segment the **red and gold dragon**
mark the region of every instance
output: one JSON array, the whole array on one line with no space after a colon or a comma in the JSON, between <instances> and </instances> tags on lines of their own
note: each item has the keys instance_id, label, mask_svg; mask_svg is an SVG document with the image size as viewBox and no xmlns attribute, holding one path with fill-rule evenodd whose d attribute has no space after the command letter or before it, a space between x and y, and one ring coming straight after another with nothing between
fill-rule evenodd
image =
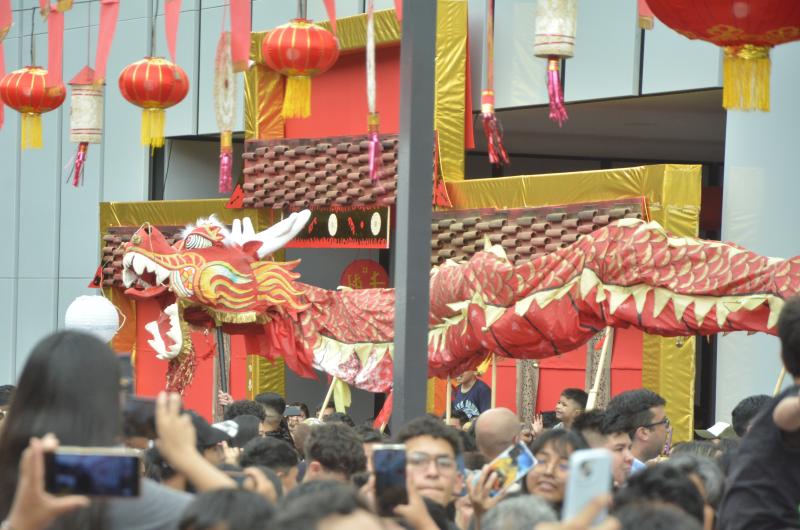
<instances>
[{"instance_id":1,"label":"red and gold dragon","mask_svg":"<svg viewBox=\"0 0 800 530\"><path fill-rule=\"evenodd\" d=\"M773 333L784 300L800 291L800 257L787 260L764 257L728 243L670 236L657 223L625 218L585 236L568 247L529 261L509 263L501 247L490 247L462 263L450 262L431 270L428 351L430 376L454 375L480 364L490 352L518 359L544 358L579 347L606 326L631 326L666 337L736 331ZM296 262L273 262L267 258L294 237L308 221L308 211L293 215L257 235L248 220L235 221L230 231L213 219L201 221L172 247L155 227L142 227L126 246L123 275L129 296L161 298L164 310L159 320L146 325L158 356L176 367L191 357L191 342L187 337L192 326L220 326L229 333L246 333L249 351L272 359L283 356L288 366L300 375L312 376L314 367L366 391L385 392L392 387L394 289L328 290L297 282Z\"/></svg>"}]
</instances>

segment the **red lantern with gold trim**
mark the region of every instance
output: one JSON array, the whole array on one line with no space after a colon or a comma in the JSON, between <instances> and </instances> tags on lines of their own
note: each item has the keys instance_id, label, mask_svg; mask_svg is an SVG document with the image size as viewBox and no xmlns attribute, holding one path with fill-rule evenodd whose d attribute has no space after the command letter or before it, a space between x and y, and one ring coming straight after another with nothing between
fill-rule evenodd
<instances>
[{"instance_id":1,"label":"red lantern with gold trim","mask_svg":"<svg viewBox=\"0 0 800 530\"><path fill-rule=\"evenodd\" d=\"M41 114L58 108L65 101L66 91L63 83L55 86L46 87L47 70L38 66L28 66L5 75L0 81L0 98L7 105L22 114L21 131L21 149L42 148L42 135Z\"/></svg>"},{"instance_id":2,"label":"red lantern with gold trim","mask_svg":"<svg viewBox=\"0 0 800 530\"><path fill-rule=\"evenodd\" d=\"M158 57L148 57L124 67L119 77L119 84L120 92L127 101L143 108L141 126L141 141L143 145L149 145L153 148L163 147L164 141L165 109L173 106L183 100L188 93L189 83L187 75L183 69L168 60Z\"/></svg>"},{"instance_id":3,"label":"red lantern with gold trim","mask_svg":"<svg viewBox=\"0 0 800 530\"><path fill-rule=\"evenodd\" d=\"M800 39L800 11L797 0L647 0L647 4L657 18L666 25L690 39L704 40L724 48L724 77L723 106L728 109L758 110L769 111L770 50L774 46Z\"/></svg>"},{"instance_id":4,"label":"red lantern with gold trim","mask_svg":"<svg viewBox=\"0 0 800 530\"><path fill-rule=\"evenodd\" d=\"M323 73L332 67L338 59L339 53L338 41L331 32L306 19L298 18L271 31L262 41L262 57L267 66L287 77L282 116L289 118L297 117L304 118L310 116L311 85L311 77Z\"/></svg>"}]
</instances>

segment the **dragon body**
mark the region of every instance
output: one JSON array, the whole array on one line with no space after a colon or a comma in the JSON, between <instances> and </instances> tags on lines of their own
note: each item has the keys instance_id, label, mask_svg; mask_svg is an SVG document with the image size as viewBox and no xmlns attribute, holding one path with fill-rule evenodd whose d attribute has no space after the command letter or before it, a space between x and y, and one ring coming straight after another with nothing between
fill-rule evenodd
<instances>
[{"instance_id":1,"label":"dragon body","mask_svg":"<svg viewBox=\"0 0 800 530\"><path fill-rule=\"evenodd\" d=\"M736 331L773 333L784 300L800 291L800 257L786 260L764 257L728 243L670 236L656 223L625 218L585 236L566 248L529 261L510 263L501 247L489 247L461 263L449 262L431 270L428 351L429 375L453 375L478 365L492 352L518 359L543 358L575 349L607 326L634 327L666 337ZM392 387L394 289L328 290L300 283L293 263L265 261L265 246L271 253L303 227L303 218L270 229L282 239L278 242L235 226L232 235L213 220L187 231L183 240L171 247L156 228L141 228L126 247L123 276L131 297L159 297L165 310L161 318L145 327L154 335L150 342L160 357L178 365L192 353L187 331L193 326L221 326L228 332L246 334L249 351L272 359L283 356L288 366L300 375L312 376L314 367L366 391L385 392Z\"/></svg>"}]
</instances>

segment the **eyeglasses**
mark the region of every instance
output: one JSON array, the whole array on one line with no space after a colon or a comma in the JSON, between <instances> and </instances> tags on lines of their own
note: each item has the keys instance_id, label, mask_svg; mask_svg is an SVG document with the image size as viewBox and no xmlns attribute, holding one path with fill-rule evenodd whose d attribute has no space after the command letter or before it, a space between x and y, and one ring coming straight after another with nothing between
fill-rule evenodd
<instances>
[{"instance_id":1,"label":"eyeglasses","mask_svg":"<svg viewBox=\"0 0 800 530\"><path fill-rule=\"evenodd\" d=\"M538 459L534 465L534 468L539 469L546 469L550 466L548 460ZM569 470L569 465L566 463L558 462L555 468L563 473L567 473Z\"/></svg>"},{"instance_id":2,"label":"eyeglasses","mask_svg":"<svg viewBox=\"0 0 800 530\"><path fill-rule=\"evenodd\" d=\"M659 425L665 425L667 429L668 428L670 427L670 422L669 418L665 416L662 420L649 424L643 425L643 427L648 428L652 428Z\"/></svg>"},{"instance_id":3,"label":"eyeglasses","mask_svg":"<svg viewBox=\"0 0 800 530\"><path fill-rule=\"evenodd\" d=\"M454 472L456 468L456 460L453 458L445 455L435 456L420 452L414 452L407 455L407 463L411 466L420 469L424 469L428 467L432 461L434 461L438 470L444 473Z\"/></svg>"}]
</instances>

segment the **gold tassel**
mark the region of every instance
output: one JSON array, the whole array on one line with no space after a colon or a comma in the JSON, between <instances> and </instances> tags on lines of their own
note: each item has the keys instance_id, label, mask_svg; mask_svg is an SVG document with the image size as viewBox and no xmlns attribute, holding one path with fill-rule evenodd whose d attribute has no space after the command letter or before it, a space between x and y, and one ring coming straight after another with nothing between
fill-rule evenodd
<instances>
[{"instance_id":1,"label":"gold tassel","mask_svg":"<svg viewBox=\"0 0 800 530\"><path fill-rule=\"evenodd\" d=\"M638 27L641 29L652 30L654 26L654 20L652 16L642 15L638 15Z\"/></svg>"},{"instance_id":2,"label":"gold tassel","mask_svg":"<svg viewBox=\"0 0 800 530\"><path fill-rule=\"evenodd\" d=\"M284 98L282 114L284 118L306 118L310 116L311 112L311 78L307 76L289 76L287 79Z\"/></svg>"},{"instance_id":3,"label":"gold tassel","mask_svg":"<svg viewBox=\"0 0 800 530\"><path fill-rule=\"evenodd\" d=\"M164 146L165 109L157 108L150 108L142 110L141 133L141 144L148 145L152 148L159 148Z\"/></svg>"},{"instance_id":4,"label":"gold tassel","mask_svg":"<svg viewBox=\"0 0 800 530\"><path fill-rule=\"evenodd\" d=\"M21 130L21 148L24 150L29 148L38 149L42 149L42 130L41 115L37 113L22 113Z\"/></svg>"},{"instance_id":5,"label":"gold tassel","mask_svg":"<svg viewBox=\"0 0 800 530\"><path fill-rule=\"evenodd\" d=\"M742 45L744 46L729 46L724 48L724 56L723 107L727 109L746 110L758 110L768 112L770 108L770 47L766 46Z\"/></svg>"}]
</instances>

